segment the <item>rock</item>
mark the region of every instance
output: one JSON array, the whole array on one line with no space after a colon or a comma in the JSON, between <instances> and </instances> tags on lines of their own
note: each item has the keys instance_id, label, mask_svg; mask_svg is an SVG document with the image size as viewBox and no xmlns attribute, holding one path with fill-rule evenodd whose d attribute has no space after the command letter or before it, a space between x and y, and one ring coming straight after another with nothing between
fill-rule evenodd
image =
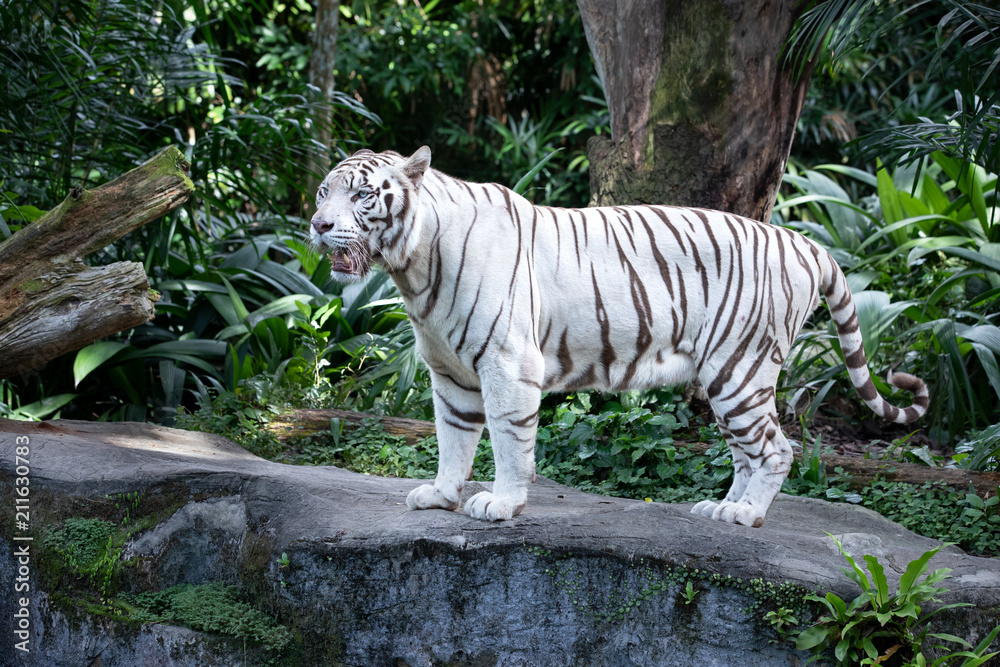
<instances>
[{"instance_id":1,"label":"rock","mask_svg":"<svg viewBox=\"0 0 1000 667\"><path fill-rule=\"evenodd\" d=\"M527 509L510 522L487 524L451 511L407 511L404 500L416 481L365 476L330 467L293 467L259 459L221 437L147 425L61 421L33 424L0 421L0 478L4 489L14 484L16 437L26 438L30 449L31 531L17 531L10 501L0 511L0 635L5 636L0 665L229 665L291 655L302 664L395 665L795 665L808 657L773 639L762 618L769 593L785 582L851 599L860 592L839 570L846 564L826 532L836 535L854 556L877 555L894 586L908 562L939 543L913 534L862 507L780 495L759 530L719 523L689 513L690 505L667 505L588 495L540 478L530 490ZM144 527L123 546L116 594L125 595L214 582L241 586L255 607L279 620L295 636L282 653L256 642L156 623L130 624L92 609L74 611L66 580L47 573L46 537L68 516L100 516L120 526L127 510ZM933 558L930 568L952 568L944 602L967 602L976 606L952 613L935 629L977 640L1000 621L1000 563L949 547ZM12 585L20 567L14 551L30 544L30 655L9 651L20 608ZM731 578L764 580L752 588L734 586ZM135 491L143 492L131 509L123 508Z\"/></svg>"}]
</instances>

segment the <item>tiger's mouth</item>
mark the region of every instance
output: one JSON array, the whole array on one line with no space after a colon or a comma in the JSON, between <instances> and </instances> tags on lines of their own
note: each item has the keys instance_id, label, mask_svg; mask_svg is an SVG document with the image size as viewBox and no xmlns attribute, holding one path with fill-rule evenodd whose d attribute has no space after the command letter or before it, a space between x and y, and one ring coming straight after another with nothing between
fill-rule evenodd
<instances>
[{"instance_id":1,"label":"tiger's mouth","mask_svg":"<svg viewBox=\"0 0 1000 667\"><path fill-rule=\"evenodd\" d=\"M331 272L345 274L355 277L362 277L366 275L370 268L370 262L364 253L348 248L344 248L332 247L327 255L331 263Z\"/></svg>"}]
</instances>

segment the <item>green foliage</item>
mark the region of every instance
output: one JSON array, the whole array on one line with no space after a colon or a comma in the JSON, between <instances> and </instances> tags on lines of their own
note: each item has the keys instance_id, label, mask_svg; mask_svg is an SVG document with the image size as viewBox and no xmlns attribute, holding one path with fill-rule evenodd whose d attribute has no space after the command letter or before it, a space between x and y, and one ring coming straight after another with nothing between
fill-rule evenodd
<instances>
[{"instance_id":1,"label":"green foliage","mask_svg":"<svg viewBox=\"0 0 1000 667\"><path fill-rule=\"evenodd\" d=\"M713 429L705 429L698 435L705 439L719 439L705 455L696 454L674 440L674 435L682 430L688 433L690 410L678 395L668 389L651 392L636 392L619 396L626 405L613 401L606 403L593 413L589 412L594 395L577 394L552 409L551 422L544 415L537 435L536 466L539 474L587 492L668 502L688 502L723 493L731 482L732 462L728 447Z\"/></svg>"},{"instance_id":2,"label":"green foliage","mask_svg":"<svg viewBox=\"0 0 1000 667\"><path fill-rule=\"evenodd\" d=\"M590 132L607 132L609 120L576 5L568 0L509 0L486 3L464 0L446 7L435 1L419 4L366 0L344 3L337 59L338 82L383 118L383 127L367 126L367 140L373 147L406 150L425 144L432 145L435 166L463 179L514 184L548 154L563 148L536 176L526 196L542 204L584 206L589 197L584 144ZM588 108L581 114L580 101Z\"/></svg>"},{"instance_id":3,"label":"green foliage","mask_svg":"<svg viewBox=\"0 0 1000 667\"><path fill-rule=\"evenodd\" d=\"M939 484L926 483L917 485L876 480L860 491L863 505L878 512L887 518L917 533L945 541L956 543L969 552L990 555L1000 554L1000 513L997 509L996 495L984 501L972 488L964 494Z\"/></svg>"},{"instance_id":4,"label":"green foliage","mask_svg":"<svg viewBox=\"0 0 1000 667\"><path fill-rule=\"evenodd\" d=\"M1000 12L990 5L959 0L886 3L873 0L825 0L811 4L794 29L785 52L799 72L811 61L819 60L817 83L801 125L812 147L824 140L838 147L862 133L855 152L861 163L881 157L890 165L915 161L936 152L1000 173L1000 148L996 141L1000 95L996 73L998 64L997 47L1000 42Z\"/></svg>"},{"instance_id":5,"label":"green foliage","mask_svg":"<svg viewBox=\"0 0 1000 667\"><path fill-rule=\"evenodd\" d=\"M384 432L380 420L366 420L361 428L334 435L313 436L299 442L290 458L292 463L307 465L333 465L357 472L383 476L429 479L435 477L437 470L437 449L436 438L425 438L412 445L406 445L403 436L393 436ZM493 471L492 452L487 442L485 446L479 448L474 467L474 477L478 479L492 479Z\"/></svg>"},{"instance_id":6,"label":"green foliage","mask_svg":"<svg viewBox=\"0 0 1000 667\"><path fill-rule=\"evenodd\" d=\"M258 403L254 395L225 391L221 391L213 395L207 396L196 411L179 415L174 426L182 429L219 434L236 442L255 455L271 459L280 456L284 449L275 436L266 429L266 424L281 411L274 403L269 406Z\"/></svg>"},{"instance_id":7,"label":"green foliage","mask_svg":"<svg viewBox=\"0 0 1000 667\"><path fill-rule=\"evenodd\" d=\"M997 204L1000 170L998 60L1000 13L990 6L965 1L884 3L870 0L824 0L808 7L789 42L788 55L798 68L816 56L819 63L799 130L805 141L798 152L825 155L863 167L876 163L875 175L845 165L826 165L790 175L788 182L802 194L790 205L801 210L790 222L828 247L846 271L855 293L871 286L901 305L916 302L904 311L911 324L889 323L875 334L888 342L886 356L873 360L876 368L912 350L907 363L932 386L931 436L953 443L966 431L997 423L999 380L995 321L1000 273L997 252L1000 231ZM837 347L830 328L804 339L787 377L800 399L811 397L810 413L842 383L832 379L843 371L834 360ZM859 136L848 156L841 159L843 144ZM990 457L971 454L965 465L987 461Z\"/></svg>"},{"instance_id":8,"label":"green foliage","mask_svg":"<svg viewBox=\"0 0 1000 667\"><path fill-rule=\"evenodd\" d=\"M837 663L843 667L880 664L898 652L910 665L927 663L920 652L928 636L971 649L971 645L963 639L949 635L929 633L931 617L944 610L971 605L962 603L937 606L934 611L922 615L922 608L930 603L940 603L938 596L949 590L937 585L947 577L951 569L938 569L925 576L929 561L940 548L931 549L909 563L895 591L891 595L882 564L873 555L864 555L867 574L836 538L830 535L850 567L842 569L846 576L860 586L862 593L848 604L832 591L823 597L807 595L807 599L821 604L828 613L798 635L795 646L800 650L811 650L817 659L822 651L832 647ZM997 653L984 654L1000 629L999 625L989 638L973 650L960 650L935 660L932 665L960 664L970 667L982 664Z\"/></svg>"},{"instance_id":9,"label":"green foliage","mask_svg":"<svg viewBox=\"0 0 1000 667\"><path fill-rule=\"evenodd\" d=\"M963 494L941 483L927 482L920 485L876 479L861 488L852 488L851 479L840 467L836 468L832 476L827 475L822 459L824 453L817 436L803 463L793 460L792 469L782 488L785 493L861 505L876 512L918 534L956 544L968 552L989 556L1000 554L1000 513L995 495L985 500L971 487ZM808 443L809 433L805 429L804 440Z\"/></svg>"},{"instance_id":10,"label":"green foliage","mask_svg":"<svg viewBox=\"0 0 1000 667\"><path fill-rule=\"evenodd\" d=\"M56 568L58 576L66 576L72 583L79 579L96 592L102 605L108 608L113 606L112 597L116 590L120 571L121 548L126 536L115 524L101 519L91 518L69 517L62 524L60 528L49 531L43 539L43 547L60 562Z\"/></svg>"},{"instance_id":11,"label":"green foliage","mask_svg":"<svg viewBox=\"0 0 1000 667\"><path fill-rule=\"evenodd\" d=\"M8 36L0 53L0 117L9 132L1 135L0 165L7 176L6 184L28 203L50 209L78 183L86 187L112 179L168 142L184 143L202 203L231 212L250 200L259 207L298 191L313 147L310 128L324 103L310 101L305 85L262 94L248 81L240 79L242 63L221 56L226 45L218 42L209 26L224 3L194 3L189 14L182 5L144 0L133 2L82 0L63 2L13 1L2 13L0 28ZM334 103L354 115L368 113L342 93ZM236 12L230 9L225 18L232 20Z\"/></svg>"},{"instance_id":12,"label":"green foliage","mask_svg":"<svg viewBox=\"0 0 1000 667\"><path fill-rule=\"evenodd\" d=\"M1000 470L1000 422L980 431L971 432L956 448L955 461L962 467L974 470L980 470L995 471Z\"/></svg>"},{"instance_id":13,"label":"green foliage","mask_svg":"<svg viewBox=\"0 0 1000 667\"><path fill-rule=\"evenodd\" d=\"M287 647L293 638L291 632L272 617L245 600L240 587L227 586L220 582L211 582L200 585L182 584L165 590L140 593L130 598L139 613L157 621L186 626L195 630L226 635L260 644L279 652Z\"/></svg>"},{"instance_id":14,"label":"green foliage","mask_svg":"<svg viewBox=\"0 0 1000 667\"><path fill-rule=\"evenodd\" d=\"M799 173L793 169L785 180L801 194L782 200L774 210L785 225L808 234L831 252L846 272L854 295L872 375L903 359L909 372L924 378L936 391L927 417L932 436L951 441L970 428L1000 420L1000 330L995 325L1000 287L999 245L990 240L996 228L983 194L995 188L996 176L976 167L965 169L953 159L937 153L932 159L891 173L881 168L876 176L847 166L825 165ZM794 348L782 383L794 406L808 401L807 415L813 414L818 404L848 385L834 326L831 321L803 334ZM891 388L875 377L876 385L885 394ZM849 181L850 193L831 175ZM898 316L905 315L911 324L904 325Z\"/></svg>"},{"instance_id":15,"label":"green foliage","mask_svg":"<svg viewBox=\"0 0 1000 667\"><path fill-rule=\"evenodd\" d=\"M114 524L106 520L72 517L65 520L62 527L49 533L45 539L45 546L56 550L65 557L69 566L75 570L87 570L106 554L109 540L115 528Z\"/></svg>"},{"instance_id":16,"label":"green foliage","mask_svg":"<svg viewBox=\"0 0 1000 667\"><path fill-rule=\"evenodd\" d=\"M289 373L301 384L324 382L327 363L342 365L360 342L344 352L337 347L356 335L386 332L394 323L379 321L370 332L366 325L389 310L355 311L353 321L330 304L341 292L329 288L329 265L301 241L305 179L317 149L312 133L333 105L332 135L350 141L357 123L378 121L352 98L339 92L332 101L318 101L301 78L262 86L257 68L245 66L236 56L254 58L253 33L262 14L273 22L277 9L257 0L238 7L220 0L201 0L192 4L80 0L9 3L0 14L5 39L0 50L1 169L4 173L3 216L13 221L28 221L40 208L51 208L75 186L89 187L121 175L169 142L183 145L198 197L157 223L149 224L89 259L95 263L129 260L142 262L161 298L155 321L50 363L42 373L4 381L0 412L21 418L40 418L62 409L62 416L171 422L179 406L206 394L206 387L236 389L239 381L262 371ZM312 11L297 1L286 15ZM280 355L293 360L281 368Z\"/></svg>"},{"instance_id":17,"label":"green foliage","mask_svg":"<svg viewBox=\"0 0 1000 667\"><path fill-rule=\"evenodd\" d=\"M779 637L787 638L791 630L801 623L794 614L793 610L786 607L779 607L778 609L769 611L765 614L765 618Z\"/></svg>"},{"instance_id":18,"label":"green foliage","mask_svg":"<svg viewBox=\"0 0 1000 667\"><path fill-rule=\"evenodd\" d=\"M456 126L443 128L441 132L449 144L483 154L499 171L490 178L508 185L539 205L585 206L589 196L589 182L587 174L590 164L580 138L608 132L609 120L606 103L599 97L583 96L590 109L561 120L559 114L549 106L543 105L537 110L538 118L533 117L531 111L525 110L519 119L511 115L505 123L489 116L480 131L469 133L466 129ZM564 155L560 152L571 146L573 151Z\"/></svg>"}]
</instances>

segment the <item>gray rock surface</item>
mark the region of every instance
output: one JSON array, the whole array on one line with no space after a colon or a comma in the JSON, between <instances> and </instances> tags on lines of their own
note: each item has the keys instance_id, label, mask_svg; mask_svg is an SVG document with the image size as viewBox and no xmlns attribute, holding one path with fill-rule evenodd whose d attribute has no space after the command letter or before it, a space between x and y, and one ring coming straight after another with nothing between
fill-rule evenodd
<instances>
[{"instance_id":1,"label":"gray rock surface","mask_svg":"<svg viewBox=\"0 0 1000 667\"><path fill-rule=\"evenodd\" d=\"M851 598L860 592L841 572L844 562L826 532L836 535L853 555L875 554L896 581L908 562L938 543L916 535L861 507L779 495L761 529L718 523L689 513L689 505L666 505L589 495L542 479L530 489L527 509L510 522L488 524L448 511L408 512L404 500L415 481L365 476L329 467L296 467L264 461L220 437L141 424L108 424L62 421L33 425L0 420L0 483L6 490L13 482L15 436L30 437L31 491L65 501L127 492L166 489L187 499L179 510L133 540L124 551L140 588L165 588L178 583L237 582L252 568L260 568L273 605L285 609L308 646L308 664L389 665L799 665L805 656L773 642L745 609L754 603L747 591L697 580L696 599L688 604L673 586L637 605L628 601L680 567L740 578L793 583ZM16 568L10 531L0 533L0 665L92 665L154 665L244 664L237 646L198 640L199 632L149 624L124 632L106 619L69 620L49 607L47 595L32 594L32 655L10 652L15 604L12 583ZM975 640L1000 620L1000 562L969 556L952 546L931 560L931 569L951 567L947 602L970 602L975 607L950 617L951 631ZM6 527L13 523L11 502L0 513ZM628 606L620 621L608 616Z\"/></svg>"}]
</instances>

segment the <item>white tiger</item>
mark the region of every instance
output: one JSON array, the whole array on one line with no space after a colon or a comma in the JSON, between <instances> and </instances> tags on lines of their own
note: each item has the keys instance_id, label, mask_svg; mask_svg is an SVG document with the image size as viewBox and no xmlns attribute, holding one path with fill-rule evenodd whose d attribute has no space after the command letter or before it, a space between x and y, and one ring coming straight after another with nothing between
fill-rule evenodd
<instances>
[{"instance_id":1,"label":"white tiger","mask_svg":"<svg viewBox=\"0 0 1000 667\"><path fill-rule=\"evenodd\" d=\"M439 449L437 479L413 490L406 499L409 509L458 508L484 424L488 424L497 468L492 492L480 492L466 501L463 511L477 519L506 520L522 512L534 474L534 448L541 392L592 388L615 391L671 385L697 379L704 388L734 459L735 477L724 501L700 501L691 511L718 520L759 527L790 469L792 451L778 424L774 384L795 337L823 291L836 324L852 383L871 410L888 420L904 423L920 418L930 402L924 382L908 374L890 375L891 384L914 393L914 404L902 410L883 400L870 379L854 304L844 274L826 250L796 232L717 211L660 206L565 209L536 206L502 185L466 183L429 168L431 151L423 146L411 156L362 150L334 167L320 186L311 223L311 240L330 257L334 275L345 281L361 279L374 261L386 270L399 288L415 331L418 350L431 372Z\"/></svg>"}]
</instances>

